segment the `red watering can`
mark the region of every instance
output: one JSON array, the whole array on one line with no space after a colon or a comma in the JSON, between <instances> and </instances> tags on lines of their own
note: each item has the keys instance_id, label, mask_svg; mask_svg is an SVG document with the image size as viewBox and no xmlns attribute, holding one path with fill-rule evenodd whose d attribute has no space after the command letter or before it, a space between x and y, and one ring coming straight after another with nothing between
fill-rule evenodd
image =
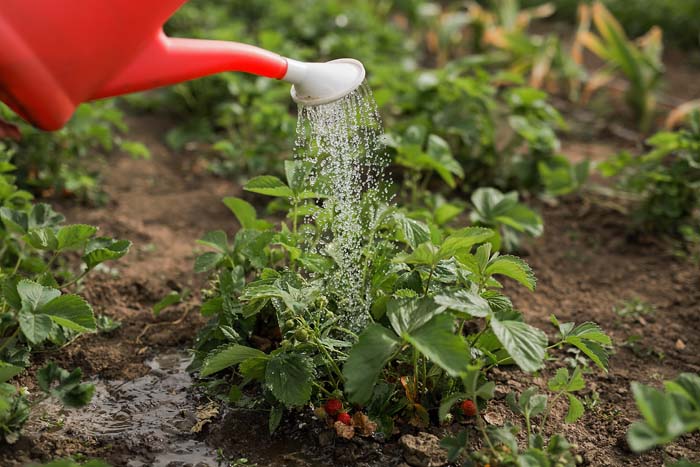
<instances>
[{"instance_id":1,"label":"red watering can","mask_svg":"<svg viewBox=\"0 0 700 467\"><path fill-rule=\"evenodd\" d=\"M352 59L342 59L324 63L302 63L253 46L231 42L170 38L163 33L162 25L186 0L0 0L0 99L27 121L44 130L58 130L69 120L75 109L82 102L164 86L224 71L242 71L293 83L292 97L298 102L308 105L317 105L337 100L355 90L364 80L365 72L361 63Z\"/></svg>"}]
</instances>

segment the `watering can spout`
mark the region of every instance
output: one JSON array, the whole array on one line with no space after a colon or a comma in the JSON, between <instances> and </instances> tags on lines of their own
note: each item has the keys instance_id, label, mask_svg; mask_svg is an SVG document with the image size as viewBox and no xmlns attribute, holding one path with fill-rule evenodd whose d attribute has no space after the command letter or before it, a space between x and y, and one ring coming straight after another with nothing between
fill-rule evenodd
<instances>
[{"instance_id":1,"label":"watering can spout","mask_svg":"<svg viewBox=\"0 0 700 467\"><path fill-rule=\"evenodd\" d=\"M93 95L91 99L110 97L169 85L225 71L241 71L276 79L283 79L288 67L286 59L275 53L254 46L233 42L176 38L169 38L161 30L151 43L134 60Z\"/></svg>"}]
</instances>

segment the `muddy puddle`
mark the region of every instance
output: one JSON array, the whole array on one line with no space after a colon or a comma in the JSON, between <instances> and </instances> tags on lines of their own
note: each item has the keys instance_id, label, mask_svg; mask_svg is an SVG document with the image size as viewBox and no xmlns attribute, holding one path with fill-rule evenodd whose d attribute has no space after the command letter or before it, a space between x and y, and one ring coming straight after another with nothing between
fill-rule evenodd
<instances>
[{"instance_id":1,"label":"muddy puddle","mask_svg":"<svg viewBox=\"0 0 700 467\"><path fill-rule=\"evenodd\" d=\"M147 375L128 381L95 381L96 390L92 402L83 410L71 410L61 414L60 430L70 435L97 439L101 445L126 447L132 456L120 464L129 467L156 467L215 466L219 465L216 452L202 441L196 440L191 428L198 423L197 414L201 409L188 393L192 380L186 369L191 360L186 354L177 352L160 355L145 363L152 369ZM45 407L46 412L51 412L50 407Z\"/></svg>"}]
</instances>

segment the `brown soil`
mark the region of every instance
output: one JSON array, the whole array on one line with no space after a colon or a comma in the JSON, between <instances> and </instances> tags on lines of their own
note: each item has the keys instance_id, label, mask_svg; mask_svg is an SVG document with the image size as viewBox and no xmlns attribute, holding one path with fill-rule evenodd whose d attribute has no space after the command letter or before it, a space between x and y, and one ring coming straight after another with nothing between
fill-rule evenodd
<instances>
[{"instance_id":1,"label":"brown soil","mask_svg":"<svg viewBox=\"0 0 700 467\"><path fill-rule=\"evenodd\" d=\"M652 238L631 237L629 227L619 214L588 202L572 199L553 207L542 204L546 234L525 247L527 258L539 279L536 294L508 284L509 292L530 321L554 333L547 317L555 313L561 321L596 321L614 338L615 350L607 376L593 369L588 377L590 398L597 394L600 399L579 424L561 425L565 407L558 407L548 427L565 433L590 465L662 465L665 454L700 461L700 435L690 436L671 446L638 457L628 451L623 437L630 423L638 417L628 386L632 380L656 385L682 371L700 371L700 326L696 316L700 308L700 268L670 255L668 246ZM98 311L122 322L122 327L113 333L88 336L53 354L40 356L37 360L52 358L67 367L81 366L88 377L128 381L151 372L146 362L159 353L175 352L187 347L204 321L196 310L203 279L192 274L195 241L204 231L223 228L233 235L237 223L219 199L240 192L236 185L208 175L194 153L172 153L160 141L170 122L150 117L132 118L130 136L150 146L153 156L151 161L134 160L123 154L113 155L103 169L106 191L112 201L103 208L88 208L64 202L59 208L70 221L98 224L104 234L131 239L135 246L125 259L111 266L115 275L104 273L88 280L81 291ZM343 459L354 465L393 465L399 462L397 443L333 442L332 449L322 446L324 437L309 419L300 431L297 423L286 422L278 436L269 438L264 414L229 413L204 431L210 445L233 457L247 457L261 465L332 465ZM72 454L102 457L116 465L125 465L151 441L135 439L133 443L112 444L92 433L67 434L64 430L30 429L16 446L0 448L0 466L11 466ZM172 289L193 291L188 300L154 317L150 307ZM562 151L573 150L580 157L596 157L616 149L601 141L593 143L578 140ZM504 388L521 390L534 382L514 370L498 370L492 376ZM614 310L629 299L639 299L654 306L654 313L636 317L620 317ZM512 418L501 400L495 400L486 413L495 424ZM541 385L553 371L548 370L533 381ZM624 343L634 334L642 337L633 345Z\"/></svg>"}]
</instances>

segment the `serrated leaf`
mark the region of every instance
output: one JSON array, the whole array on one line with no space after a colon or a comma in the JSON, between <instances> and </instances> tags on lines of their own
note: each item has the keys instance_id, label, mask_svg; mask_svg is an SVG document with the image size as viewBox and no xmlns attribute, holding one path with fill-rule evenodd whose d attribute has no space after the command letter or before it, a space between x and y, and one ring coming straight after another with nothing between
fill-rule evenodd
<instances>
[{"instance_id":1,"label":"serrated leaf","mask_svg":"<svg viewBox=\"0 0 700 467\"><path fill-rule=\"evenodd\" d=\"M578 348L595 363L598 367L607 372L608 368L608 360L609 356L607 351L597 342L579 337L580 336L569 335L565 340L565 342Z\"/></svg>"},{"instance_id":2,"label":"serrated leaf","mask_svg":"<svg viewBox=\"0 0 700 467\"><path fill-rule=\"evenodd\" d=\"M87 241L95 235L98 229L93 226L81 224L74 224L72 225L64 226L59 229L56 235L58 242L58 251L64 251L83 248Z\"/></svg>"},{"instance_id":3,"label":"serrated leaf","mask_svg":"<svg viewBox=\"0 0 700 467\"><path fill-rule=\"evenodd\" d=\"M423 298L418 300L412 299L391 299L387 304L387 315L394 331L399 335L411 332L419 328L432 319L431 318L442 311L431 298Z\"/></svg>"},{"instance_id":4,"label":"serrated leaf","mask_svg":"<svg viewBox=\"0 0 700 467\"><path fill-rule=\"evenodd\" d=\"M406 264L414 264L431 266L436 265L439 260L438 255L438 248L429 241L421 244L410 254L406 256L399 256L393 261L398 262L402 262Z\"/></svg>"},{"instance_id":5,"label":"serrated leaf","mask_svg":"<svg viewBox=\"0 0 700 467\"><path fill-rule=\"evenodd\" d=\"M52 321L49 316L41 314L36 314L29 312L21 312L19 316L18 320L22 333L30 343L36 345L41 343L46 340L50 333L52 328Z\"/></svg>"},{"instance_id":6,"label":"serrated leaf","mask_svg":"<svg viewBox=\"0 0 700 467\"><path fill-rule=\"evenodd\" d=\"M407 217L402 213L397 213L394 218L398 226L398 239L404 242L414 249L419 245L429 240L430 238L430 231L428 227L425 223Z\"/></svg>"},{"instance_id":7,"label":"serrated leaf","mask_svg":"<svg viewBox=\"0 0 700 467\"><path fill-rule=\"evenodd\" d=\"M194 272L197 273L207 272L208 271L215 268L220 261L224 258L224 254L217 252L207 252L196 257L194 267Z\"/></svg>"},{"instance_id":8,"label":"serrated leaf","mask_svg":"<svg viewBox=\"0 0 700 467\"><path fill-rule=\"evenodd\" d=\"M470 358L464 338L454 332L454 318L446 313L436 316L419 328L402 336L428 358L453 377L458 377L466 373Z\"/></svg>"},{"instance_id":9,"label":"serrated leaf","mask_svg":"<svg viewBox=\"0 0 700 467\"><path fill-rule=\"evenodd\" d=\"M266 175L254 177L244 186L244 190L253 192L269 196L285 198L292 198L294 194L291 188L277 177Z\"/></svg>"},{"instance_id":10,"label":"serrated leaf","mask_svg":"<svg viewBox=\"0 0 700 467\"><path fill-rule=\"evenodd\" d=\"M353 346L343 367L343 374L345 381L345 388L349 401L360 404L366 404L370 399L380 373L389 360L400 346L400 342L390 330L378 324L370 324L360 336L358 342Z\"/></svg>"},{"instance_id":11,"label":"serrated leaf","mask_svg":"<svg viewBox=\"0 0 700 467\"><path fill-rule=\"evenodd\" d=\"M41 313L49 316L56 324L73 330L79 332L88 332L97 330L94 315L91 306L78 295L69 294L56 297L38 310Z\"/></svg>"},{"instance_id":12,"label":"serrated leaf","mask_svg":"<svg viewBox=\"0 0 700 467\"><path fill-rule=\"evenodd\" d=\"M242 228L258 230L266 230L272 227L272 224L264 220L259 220L255 209L251 204L244 200L236 197L227 197L223 199L223 203L231 210L236 217Z\"/></svg>"},{"instance_id":13,"label":"serrated leaf","mask_svg":"<svg viewBox=\"0 0 700 467\"><path fill-rule=\"evenodd\" d=\"M20 276L12 276L5 279L2 284L2 294L3 298L9 306L16 310L20 310L22 306L21 302L21 298L17 290L18 283L20 282Z\"/></svg>"},{"instance_id":14,"label":"serrated leaf","mask_svg":"<svg viewBox=\"0 0 700 467\"><path fill-rule=\"evenodd\" d=\"M175 291L170 292L153 306L153 315L158 316L161 311L168 307L181 302L186 293L182 293ZM202 305L202 314L206 313L205 312L206 303Z\"/></svg>"},{"instance_id":15,"label":"serrated leaf","mask_svg":"<svg viewBox=\"0 0 700 467\"><path fill-rule=\"evenodd\" d=\"M493 237L494 232L490 229L479 227L467 227L447 237L442 243L439 248L438 255L439 259L446 259L464 253L469 253L470 249L475 245L484 242Z\"/></svg>"},{"instance_id":16,"label":"serrated leaf","mask_svg":"<svg viewBox=\"0 0 700 467\"><path fill-rule=\"evenodd\" d=\"M5 207L0 207L0 217L8 230L18 233L24 234L27 233L28 227L28 214L22 211L15 210Z\"/></svg>"},{"instance_id":17,"label":"serrated leaf","mask_svg":"<svg viewBox=\"0 0 700 467\"><path fill-rule=\"evenodd\" d=\"M519 282L533 292L536 285L536 279L529 265L524 261L517 257L509 255L502 255L491 261L488 265L485 272L489 276L497 274L504 275Z\"/></svg>"},{"instance_id":18,"label":"serrated leaf","mask_svg":"<svg viewBox=\"0 0 700 467\"><path fill-rule=\"evenodd\" d=\"M86 264L89 270L106 261L115 260L120 258L127 254L132 244L129 240L119 240L102 237L89 241L82 259Z\"/></svg>"},{"instance_id":19,"label":"serrated leaf","mask_svg":"<svg viewBox=\"0 0 700 467\"><path fill-rule=\"evenodd\" d=\"M206 377L230 367L241 363L246 360L254 358L269 358L266 354L259 350L238 344L233 344L222 349L215 350L207 356L200 372L200 377Z\"/></svg>"},{"instance_id":20,"label":"serrated leaf","mask_svg":"<svg viewBox=\"0 0 700 467\"><path fill-rule=\"evenodd\" d=\"M310 359L300 354L294 353L286 353L282 352L272 356L267 365L265 376L265 383L272 393L274 397L288 407L297 407L307 403L310 399L314 374L314 368Z\"/></svg>"},{"instance_id":21,"label":"serrated leaf","mask_svg":"<svg viewBox=\"0 0 700 467\"><path fill-rule=\"evenodd\" d=\"M451 310L460 312L475 317L486 317L491 313L490 304L476 293L463 289L452 292L435 295L434 299L437 304L445 307Z\"/></svg>"},{"instance_id":22,"label":"serrated leaf","mask_svg":"<svg viewBox=\"0 0 700 467\"><path fill-rule=\"evenodd\" d=\"M45 286L29 280L21 280L16 287L17 293L20 298L23 312L30 312L32 313L36 311L52 300L61 295L60 291L54 288Z\"/></svg>"},{"instance_id":23,"label":"serrated leaf","mask_svg":"<svg viewBox=\"0 0 700 467\"><path fill-rule=\"evenodd\" d=\"M29 230L27 234L23 237L26 242L35 249L52 251L58 249L58 240L53 228L49 227L45 227L41 228L34 228Z\"/></svg>"},{"instance_id":24,"label":"serrated leaf","mask_svg":"<svg viewBox=\"0 0 700 467\"><path fill-rule=\"evenodd\" d=\"M495 335L516 364L524 371L529 372L533 372L542 368L547 344L547 336L540 330L523 322L515 321L500 321L496 319L491 319L491 327Z\"/></svg>"},{"instance_id":25,"label":"serrated leaf","mask_svg":"<svg viewBox=\"0 0 700 467\"><path fill-rule=\"evenodd\" d=\"M197 240L198 244L210 247L216 250L221 253L226 253L228 249L228 237L226 233L222 230L215 231L211 231L206 233L201 239Z\"/></svg>"},{"instance_id":26,"label":"serrated leaf","mask_svg":"<svg viewBox=\"0 0 700 467\"><path fill-rule=\"evenodd\" d=\"M21 373L24 369L20 367L4 362L0 361L0 384L8 381L17 375Z\"/></svg>"},{"instance_id":27,"label":"serrated leaf","mask_svg":"<svg viewBox=\"0 0 700 467\"><path fill-rule=\"evenodd\" d=\"M284 410L282 407L274 405L271 410L268 421L268 425L269 433L272 434L275 432L282 420Z\"/></svg>"},{"instance_id":28,"label":"serrated leaf","mask_svg":"<svg viewBox=\"0 0 700 467\"><path fill-rule=\"evenodd\" d=\"M566 393L569 400L569 408L566 415L565 419L565 423L574 423L583 416L585 411L583 403L576 397L570 393Z\"/></svg>"},{"instance_id":29,"label":"serrated leaf","mask_svg":"<svg viewBox=\"0 0 700 467\"><path fill-rule=\"evenodd\" d=\"M81 383L82 373L81 369L77 368L70 372L62 368L58 367L55 363L51 362L37 372L37 382L41 390L50 395L58 399L68 407L82 407L89 403L94 393L95 388L93 384L85 383Z\"/></svg>"}]
</instances>

